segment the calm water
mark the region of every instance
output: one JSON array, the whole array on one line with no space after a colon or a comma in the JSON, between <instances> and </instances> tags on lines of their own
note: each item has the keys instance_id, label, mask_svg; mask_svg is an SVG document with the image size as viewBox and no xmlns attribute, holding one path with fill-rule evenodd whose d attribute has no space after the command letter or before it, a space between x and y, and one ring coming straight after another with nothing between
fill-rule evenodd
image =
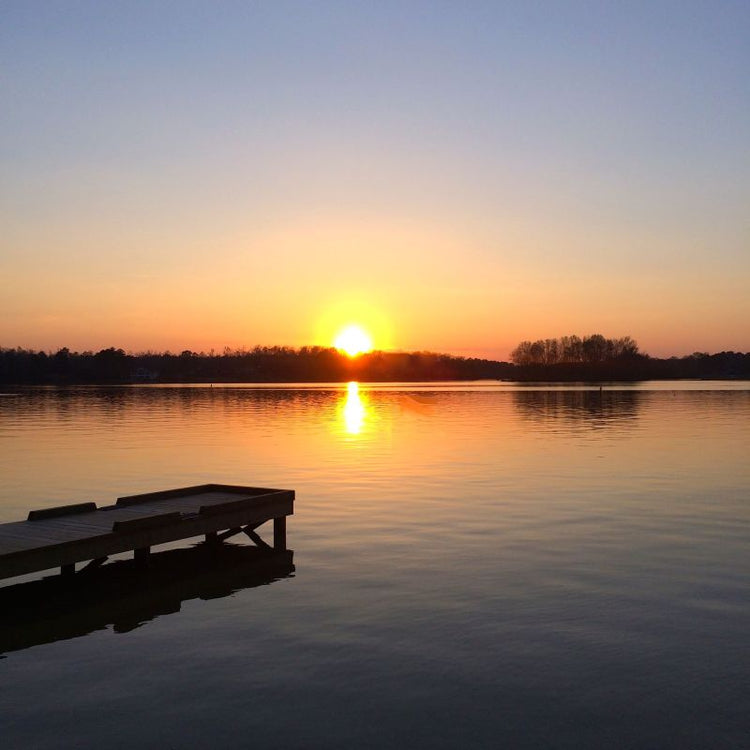
<instances>
[{"instance_id":1,"label":"calm water","mask_svg":"<svg viewBox=\"0 0 750 750\"><path fill-rule=\"evenodd\" d=\"M26 649L8 650L0 661L0 733L3 748L205 748L258 746L268 748L745 748L750 742L750 383L663 383L596 389L493 386L315 387L170 387L26 389L0 395L0 522L22 518L30 508L87 500L107 504L116 496L211 481L296 489L296 512L287 526L297 572L267 585L246 586L223 598L186 598L176 612L139 615L129 627L104 626L76 638L76 624L50 632Z\"/></svg>"}]
</instances>

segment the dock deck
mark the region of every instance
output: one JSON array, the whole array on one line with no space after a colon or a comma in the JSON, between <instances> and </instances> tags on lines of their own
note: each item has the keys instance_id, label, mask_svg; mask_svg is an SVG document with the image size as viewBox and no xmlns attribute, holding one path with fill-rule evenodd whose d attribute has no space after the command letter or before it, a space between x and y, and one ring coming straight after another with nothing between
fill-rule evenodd
<instances>
[{"instance_id":1,"label":"dock deck","mask_svg":"<svg viewBox=\"0 0 750 750\"><path fill-rule=\"evenodd\" d=\"M137 560L147 558L152 546L203 535L208 542L219 542L243 531L258 547L271 548L255 531L259 526L273 519L273 550L286 550L286 516L293 514L294 490L287 490L216 484L203 485L117 498L116 504L98 508L94 502L30 511L27 520L0 524L0 579L61 567L62 574L73 574L77 563L88 561L87 568L96 567L105 562L110 555L133 551Z\"/></svg>"}]
</instances>

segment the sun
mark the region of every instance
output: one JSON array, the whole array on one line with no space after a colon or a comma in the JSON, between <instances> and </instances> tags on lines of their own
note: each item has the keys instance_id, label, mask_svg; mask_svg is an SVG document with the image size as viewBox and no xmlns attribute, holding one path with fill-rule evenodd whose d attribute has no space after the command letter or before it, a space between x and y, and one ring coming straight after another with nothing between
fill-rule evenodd
<instances>
[{"instance_id":1,"label":"sun","mask_svg":"<svg viewBox=\"0 0 750 750\"><path fill-rule=\"evenodd\" d=\"M349 325L338 333L334 341L334 346L338 349L344 352L350 357L355 357L360 354L371 351L373 347L372 340L369 334L357 325Z\"/></svg>"}]
</instances>

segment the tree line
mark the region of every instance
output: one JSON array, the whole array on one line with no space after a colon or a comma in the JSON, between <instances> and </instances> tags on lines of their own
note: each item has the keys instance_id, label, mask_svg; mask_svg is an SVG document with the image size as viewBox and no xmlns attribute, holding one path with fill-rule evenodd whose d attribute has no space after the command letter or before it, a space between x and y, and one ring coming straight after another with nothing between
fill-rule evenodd
<instances>
[{"instance_id":1,"label":"tree line","mask_svg":"<svg viewBox=\"0 0 750 750\"><path fill-rule=\"evenodd\" d=\"M683 357L655 358L640 351L637 342L631 337L607 338L598 333L581 337L574 335L520 342L510 355L514 368L514 379L521 381L626 381L672 379L750 379L750 354L727 351L714 354L699 351Z\"/></svg>"},{"instance_id":2,"label":"tree line","mask_svg":"<svg viewBox=\"0 0 750 750\"><path fill-rule=\"evenodd\" d=\"M369 352L353 359L333 348L314 346L295 348L279 346L258 347L248 350L226 348L222 353L183 351L179 354L150 352L131 354L113 347L95 352L71 352L67 347L52 353L14 348L0 348L0 382L8 384L44 384L216 382L302 382L391 381L502 379L510 377L512 365L488 360L458 357L428 352Z\"/></svg>"},{"instance_id":3,"label":"tree line","mask_svg":"<svg viewBox=\"0 0 750 750\"><path fill-rule=\"evenodd\" d=\"M50 353L19 348L0 348L0 383L8 385L240 382L345 382L351 380L378 382L471 380L558 381L623 381L690 378L750 379L750 353L723 352L712 354L698 352L682 358L657 359L639 351L637 343L629 337L608 339L599 334L521 342L512 352L512 362L460 357L429 352L369 352L352 359L334 348L313 346L296 348L278 346L205 352L149 352L134 354L112 347L95 352L73 352L66 348Z\"/></svg>"},{"instance_id":4,"label":"tree line","mask_svg":"<svg viewBox=\"0 0 750 750\"><path fill-rule=\"evenodd\" d=\"M638 344L629 336L618 338L606 338L599 333L582 337L572 335L555 338L542 339L535 341L522 341L511 353L511 358L514 364L522 366L531 365L550 365L584 363L599 363L638 358L639 352Z\"/></svg>"}]
</instances>

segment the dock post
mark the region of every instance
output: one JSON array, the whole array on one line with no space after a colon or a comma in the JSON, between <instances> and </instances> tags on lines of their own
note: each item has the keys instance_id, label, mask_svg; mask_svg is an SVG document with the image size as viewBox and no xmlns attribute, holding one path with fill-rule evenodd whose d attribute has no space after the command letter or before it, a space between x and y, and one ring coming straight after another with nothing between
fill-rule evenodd
<instances>
[{"instance_id":1,"label":"dock post","mask_svg":"<svg viewBox=\"0 0 750 750\"><path fill-rule=\"evenodd\" d=\"M280 517L274 518L274 526L273 547L275 551L286 551L286 516L282 516Z\"/></svg>"},{"instance_id":2,"label":"dock post","mask_svg":"<svg viewBox=\"0 0 750 750\"><path fill-rule=\"evenodd\" d=\"M61 575L67 577L73 575L75 572L75 563L70 563L61 565Z\"/></svg>"},{"instance_id":3,"label":"dock post","mask_svg":"<svg viewBox=\"0 0 750 750\"><path fill-rule=\"evenodd\" d=\"M134 549L134 560L140 563L144 563L148 561L150 557L150 547L143 547L145 548Z\"/></svg>"},{"instance_id":4,"label":"dock post","mask_svg":"<svg viewBox=\"0 0 750 750\"><path fill-rule=\"evenodd\" d=\"M215 544L219 541L218 538L217 532L213 531L214 532L207 532L205 535L205 542L208 544Z\"/></svg>"}]
</instances>

